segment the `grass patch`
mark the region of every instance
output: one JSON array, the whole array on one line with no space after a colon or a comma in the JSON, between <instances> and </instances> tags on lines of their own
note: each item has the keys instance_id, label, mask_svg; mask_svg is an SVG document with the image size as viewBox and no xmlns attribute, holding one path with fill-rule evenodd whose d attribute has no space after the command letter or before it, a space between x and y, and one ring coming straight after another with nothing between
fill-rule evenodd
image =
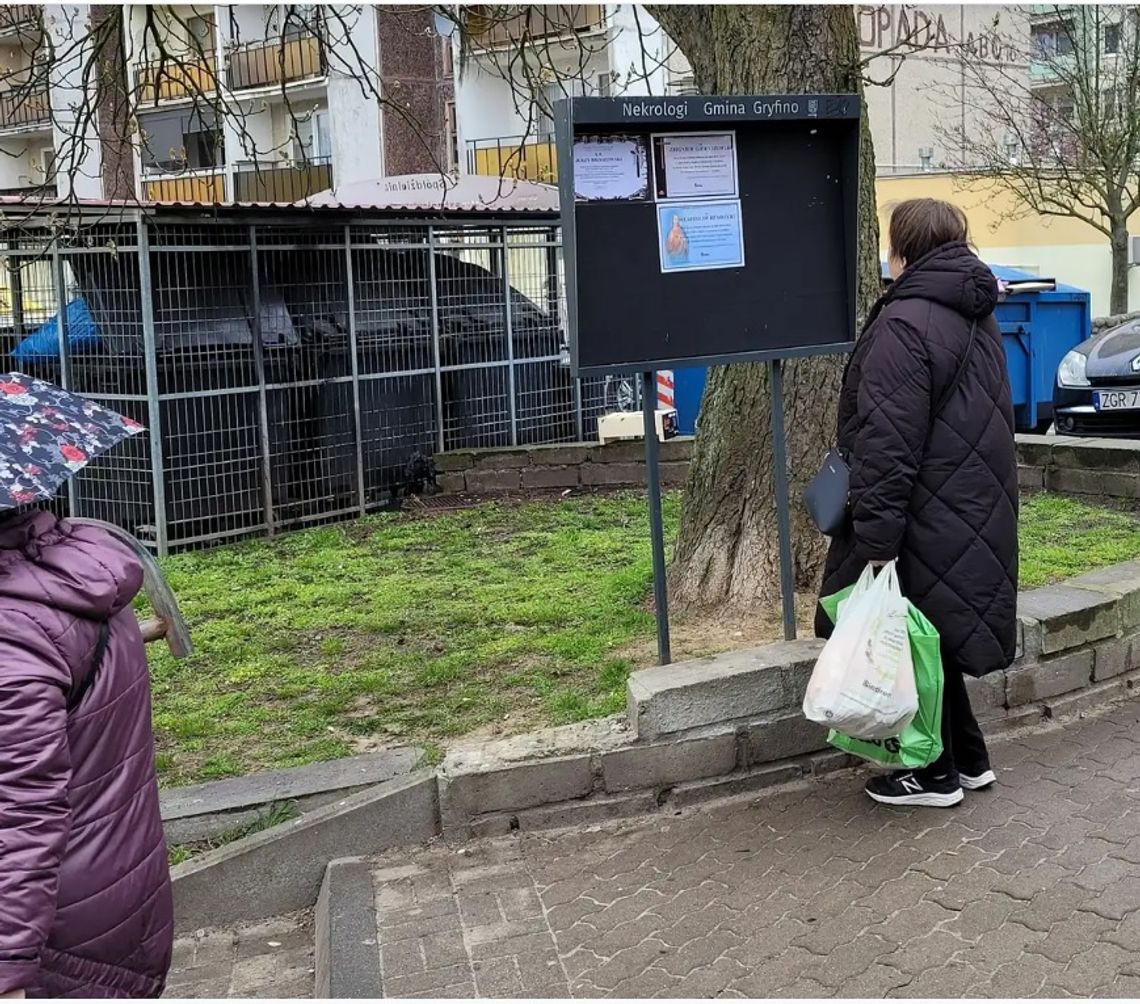
<instances>
[{"instance_id":1,"label":"grass patch","mask_svg":"<svg viewBox=\"0 0 1140 1004\"><path fill-rule=\"evenodd\" d=\"M171 866L183 863L191 858L297 818L299 814L294 802L274 803L253 821L227 830L211 839L170 846L167 857Z\"/></svg>"},{"instance_id":2,"label":"grass patch","mask_svg":"<svg viewBox=\"0 0 1140 1004\"><path fill-rule=\"evenodd\" d=\"M1023 500L1020 529L1021 559L1020 571L1022 588L1033 588L1082 574L1093 569L1131 560L1140 554L1140 521L1133 510L1087 504L1066 496L1044 493L1032 495Z\"/></svg>"},{"instance_id":3,"label":"grass patch","mask_svg":"<svg viewBox=\"0 0 1140 1004\"><path fill-rule=\"evenodd\" d=\"M542 723L563 723L612 713L623 707L631 661L613 654L654 630L645 601L652 577L644 499L631 493L507 507L493 504L424 520L386 513L355 523L306 531L279 539L175 556L164 567L191 626L197 654L177 662L159 645L151 648L161 780L169 786L294 765L404 742L426 743L433 758L447 739L496 723L519 729ZM667 533L676 532L680 500L673 494L664 501Z\"/></svg>"},{"instance_id":4,"label":"grass patch","mask_svg":"<svg viewBox=\"0 0 1140 1004\"><path fill-rule=\"evenodd\" d=\"M513 731L611 714L624 708L626 680L655 629L645 601L652 581L644 498L632 493L505 506L492 504L421 520L390 514L279 538L172 557L164 565L191 626L197 654L179 663L160 645L151 647L160 777L168 786L296 765L407 742L426 747L428 762L437 762L450 738L486 728ZM1132 512L1103 508L1052 495L1034 495L1025 500L1021 529L1023 586L1032 587L1140 555L1140 522ZM679 496L665 499L666 533L674 535L679 517ZM717 632L719 649L748 643Z\"/></svg>"}]
</instances>

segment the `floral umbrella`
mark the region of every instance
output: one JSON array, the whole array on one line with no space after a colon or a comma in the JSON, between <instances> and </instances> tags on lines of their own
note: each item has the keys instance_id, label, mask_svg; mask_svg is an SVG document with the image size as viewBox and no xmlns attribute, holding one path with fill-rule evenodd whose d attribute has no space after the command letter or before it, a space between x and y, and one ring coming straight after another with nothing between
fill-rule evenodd
<instances>
[{"instance_id":1,"label":"floral umbrella","mask_svg":"<svg viewBox=\"0 0 1140 1004\"><path fill-rule=\"evenodd\" d=\"M140 424L106 409L89 400L42 381L18 374L0 374L0 510L14 508L53 497L62 485L94 458L144 429Z\"/></svg>"}]
</instances>

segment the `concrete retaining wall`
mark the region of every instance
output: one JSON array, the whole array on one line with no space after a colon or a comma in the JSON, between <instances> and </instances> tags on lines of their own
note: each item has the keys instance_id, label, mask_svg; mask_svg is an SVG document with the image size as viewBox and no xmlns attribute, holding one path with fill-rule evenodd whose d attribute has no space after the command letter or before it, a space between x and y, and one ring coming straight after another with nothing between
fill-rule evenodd
<instances>
[{"instance_id":1,"label":"concrete retaining wall","mask_svg":"<svg viewBox=\"0 0 1140 1004\"><path fill-rule=\"evenodd\" d=\"M1140 312L1133 312L1128 314L1118 315L1112 315L1093 319L1091 325L1092 334L1095 335L1134 320L1140 319Z\"/></svg>"},{"instance_id":2,"label":"concrete retaining wall","mask_svg":"<svg viewBox=\"0 0 1140 1004\"><path fill-rule=\"evenodd\" d=\"M628 716L529 736L453 747L439 775L441 818L445 838L460 839L559 825L573 825L687 805L703 799L739 794L849 766L853 760L827 747L825 729L802 718L801 701L821 643L803 640L637 672L630 679ZM1128 696L1140 683L1140 560L1096 572L1064 584L1022 593L1019 601L1019 657L1011 669L968 683L977 716L990 736L1075 713Z\"/></svg>"},{"instance_id":3,"label":"concrete retaining wall","mask_svg":"<svg viewBox=\"0 0 1140 1004\"><path fill-rule=\"evenodd\" d=\"M435 461L439 488L446 493L495 493L551 489L641 486L645 484L643 441L629 441L605 445L583 444L537 446L513 449L458 451L437 455ZM687 474L692 445L692 438L676 438L661 445L661 479L665 487L682 487Z\"/></svg>"},{"instance_id":4,"label":"concrete retaining wall","mask_svg":"<svg viewBox=\"0 0 1140 1004\"><path fill-rule=\"evenodd\" d=\"M581 444L444 453L436 457L440 488L447 493L499 493L544 489L607 487L637 487L646 484L642 442L622 442L604 446ZM1017 436L1022 487L1069 493L1131 498L1140 498L1140 441L1083 439L1023 435ZM666 487L682 487L687 475L693 440L679 437L662 445L662 480Z\"/></svg>"},{"instance_id":5,"label":"concrete retaining wall","mask_svg":"<svg viewBox=\"0 0 1140 1004\"><path fill-rule=\"evenodd\" d=\"M1019 477L1023 488L1042 489L1061 493L1133 499L1140 498L1140 441L1023 435L1018 437Z\"/></svg>"}]
</instances>

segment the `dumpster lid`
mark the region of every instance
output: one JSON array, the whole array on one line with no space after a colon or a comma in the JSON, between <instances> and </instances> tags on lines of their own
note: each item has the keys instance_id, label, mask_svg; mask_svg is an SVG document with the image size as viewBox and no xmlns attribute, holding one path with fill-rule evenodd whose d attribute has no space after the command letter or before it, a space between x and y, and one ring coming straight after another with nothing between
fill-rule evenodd
<instances>
[{"instance_id":1,"label":"dumpster lid","mask_svg":"<svg viewBox=\"0 0 1140 1004\"><path fill-rule=\"evenodd\" d=\"M1003 291L1007 294L1052 292L1073 293L1082 294L1088 292L1077 287L1057 282L1055 278L1038 276L1024 270L1005 265L986 263L995 277L1003 287ZM881 261L882 278L888 283L892 281L889 275L889 267L886 261Z\"/></svg>"}]
</instances>

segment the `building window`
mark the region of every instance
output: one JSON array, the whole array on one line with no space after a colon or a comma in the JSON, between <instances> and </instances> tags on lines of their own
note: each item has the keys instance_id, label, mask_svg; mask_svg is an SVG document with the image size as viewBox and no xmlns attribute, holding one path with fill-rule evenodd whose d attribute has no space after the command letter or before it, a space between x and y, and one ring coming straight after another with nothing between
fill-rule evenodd
<instances>
[{"instance_id":1,"label":"building window","mask_svg":"<svg viewBox=\"0 0 1140 1004\"><path fill-rule=\"evenodd\" d=\"M199 56L210 57L215 53L215 24L212 17L194 16L186 20L186 31L189 38L189 51L192 56Z\"/></svg>"},{"instance_id":2,"label":"building window","mask_svg":"<svg viewBox=\"0 0 1140 1004\"><path fill-rule=\"evenodd\" d=\"M142 160L145 173L150 174L178 173L183 171L204 170L224 165L224 144L220 124L207 109L194 109L144 116L139 123L143 135Z\"/></svg>"},{"instance_id":3,"label":"building window","mask_svg":"<svg viewBox=\"0 0 1140 1004\"><path fill-rule=\"evenodd\" d=\"M441 38L442 76L448 80L454 76L454 62L453 43L450 38Z\"/></svg>"},{"instance_id":4,"label":"building window","mask_svg":"<svg viewBox=\"0 0 1140 1004\"><path fill-rule=\"evenodd\" d=\"M57 160L56 149L52 146L41 148L40 155L40 166L44 184L50 184L55 181Z\"/></svg>"},{"instance_id":5,"label":"building window","mask_svg":"<svg viewBox=\"0 0 1140 1004\"><path fill-rule=\"evenodd\" d=\"M1072 26L1055 24L1046 26L1034 26L1031 31L1032 49L1034 58L1044 60L1071 55L1073 51Z\"/></svg>"},{"instance_id":6,"label":"building window","mask_svg":"<svg viewBox=\"0 0 1140 1004\"><path fill-rule=\"evenodd\" d=\"M1116 54L1120 52L1121 36L1121 23L1105 24L1103 31L1103 40L1104 52L1107 54Z\"/></svg>"},{"instance_id":7,"label":"building window","mask_svg":"<svg viewBox=\"0 0 1140 1004\"><path fill-rule=\"evenodd\" d=\"M455 101L447 101L445 105L445 122L447 145L448 169L450 173L458 172L459 162L459 147L456 108Z\"/></svg>"}]
</instances>

